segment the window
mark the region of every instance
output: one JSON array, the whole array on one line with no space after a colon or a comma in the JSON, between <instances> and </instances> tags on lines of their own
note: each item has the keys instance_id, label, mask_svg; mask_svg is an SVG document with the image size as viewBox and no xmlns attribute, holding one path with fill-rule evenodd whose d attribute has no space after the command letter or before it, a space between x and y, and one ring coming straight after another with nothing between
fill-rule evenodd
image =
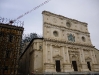
<instances>
[{"instance_id":1,"label":"window","mask_svg":"<svg viewBox=\"0 0 99 75\"><path fill-rule=\"evenodd\" d=\"M8 66L5 66L4 70L8 70Z\"/></svg>"},{"instance_id":2,"label":"window","mask_svg":"<svg viewBox=\"0 0 99 75\"><path fill-rule=\"evenodd\" d=\"M83 36L82 36L82 41L86 42L85 41L85 37Z\"/></svg>"},{"instance_id":3,"label":"window","mask_svg":"<svg viewBox=\"0 0 99 75\"><path fill-rule=\"evenodd\" d=\"M9 35L9 42L12 42L13 40L13 35Z\"/></svg>"},{"instance_id":4,"label":"window","mask_svg":"<svg viewBox=\"0 0 99 75\"><path fill-rule=\"evenodd\" d=\"M2 31L1 33L0 31L0 38L3 34Z\"/></svg>"},{"instance_id":5,"label":"window","mask_svg":"<svg viewBox=\"0 0 99 75\"><path fill-rule=\"evenodd\" d=\"M6 58L10 58L10 52L11 51L7 50L5 56Z\"/></svg>"},{"instance_id":6,"label":"window","mask_svg":"<svg viewBox=\"0 0 99 75\"><path fill-rule=\"evenodd\" d=\"M68 22L66 23L67 27L71 27L71 24Z\"/></svg>"},{"instance_id":7,"label":"window","mask_svg":"<svg viewBox=\"0 0 99 75\"><path fill-rule=\"evenodd\" d=\"M53 33L56 38L58 36L58 32L56 31L53 32Z\"/></svg>"},{"instance_id":8,"label":"window","mask_svg":"<svg viewBox=\"0 0 99 75\"><path fill-rule=\"evenodd\" d=\"M42 48L41 44L39 47L40 51Z\"/></svg>"}]
</instances>

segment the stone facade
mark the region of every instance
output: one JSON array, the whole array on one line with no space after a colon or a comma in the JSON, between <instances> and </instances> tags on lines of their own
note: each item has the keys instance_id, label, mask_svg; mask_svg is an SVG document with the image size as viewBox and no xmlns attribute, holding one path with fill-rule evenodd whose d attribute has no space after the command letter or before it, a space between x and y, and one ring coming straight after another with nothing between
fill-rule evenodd
<instances>
[{"instance_id":1,"label":"stone facade","mask_svg":"<svg viewBox=\"0 0 99 75\"><path fill-rule=\"evenodd\" d=\"M88 71L99 71L99 64L96 58L95 53L95 49L91 42L90 35L89 31L88 33L87 23L82 22L72 19L59 15L46 11L44 11L42 12L43 16L43 39L36 39L36 40L32 42L31 46L26 50L30 52L29 55L30 55L29 59L30 57L30 66L29 68L30 74L33 73L40 73L51 72L49 73L56 72L72 72L77 71L81 72ZM23 53L23 55L22 58L24 55Z\"/></svg>"},{"instance_id":2,"label":"stone facade","mask_svg":"<svg viewBox=\"0 0 99 75\"><path fill-rule=\"evenodd\" d=\"M43 54L42 50L43 52L42 48L43 38L34 38L27 46L27 47L22 54L19 59L19 67L18 71L20 75L26 75L31 74L37 72L42 73L43 71Z\"/></svg>"},{"instance_id":3,"label":"stone facade","mask_svg":"<svg viewBox=\"0 0 99 75\"><path fill-rule=\"evenodd\" d=\"M77 71L95 71L99 71L99 66L96 59L94 51L94 47L91 42L90 37L90 33L88 32L87 23L82 22L72 19L70 19L66 17L59 15L54 14L46 11L43 11L43 35L44 39L43 46L43 63L44 63L43 67L44 67L43 71L46 72L56 72L56 66L55 61L58 60L60 61L60 70L61 68L60 72L70 72L75 71L73 64L73 62L74 60L77 64ZM88 66L88 62L90 65L90 70L89 70Z\"/></svg>"},{"instance_id":4,"label":"stone facade","mask_svg":"<svg viewBox=\"0 0 99 75\"><path fill-rule=\"evenodd\" d=\"M97 61L99 65L99 50L97 49L95 49L95 56L97 60Z\"/></svg>"}]
</instances>

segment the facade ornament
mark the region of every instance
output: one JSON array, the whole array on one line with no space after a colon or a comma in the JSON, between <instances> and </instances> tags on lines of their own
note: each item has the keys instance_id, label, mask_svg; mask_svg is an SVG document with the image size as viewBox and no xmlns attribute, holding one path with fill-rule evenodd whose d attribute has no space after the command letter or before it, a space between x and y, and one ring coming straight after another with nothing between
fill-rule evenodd
<instances>
[{"instance_id":1,"label":"facade ornament","mask_svg":"<svg viewBox=\"0 0 99 75\"><path fill-rule=\"evenodd\" d=\"M52 57L56 60L59 59L57 60L62 60L64 58L58 54L58 55Z\"/></svg>"},{"instance_id":2,"label":"facade ornament","mask_svg":"<svg viewBox=\"0 0 99 75\"><path fill-rule=\"evenodd\" d=\"M85 61L91 61L93 60L89 57L87 57L86 56Z\"/></svg>"}]
</instances>

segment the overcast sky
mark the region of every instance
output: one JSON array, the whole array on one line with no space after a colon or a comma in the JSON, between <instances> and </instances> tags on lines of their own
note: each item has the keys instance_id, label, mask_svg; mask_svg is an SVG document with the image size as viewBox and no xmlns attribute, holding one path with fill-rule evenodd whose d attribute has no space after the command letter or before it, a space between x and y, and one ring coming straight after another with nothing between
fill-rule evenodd
<instances>
[{"instance_id":1,"label":"overcast sky","mask_svg":"<svg viewBox=\"0 0 99 75\"><path fill-rule=\"evenodd\" d=\"M51 0L51 1L38 9L21 18L21 19L18 20L23 21L24 21L24 31L25 29L24 33L28 33L35 32L39 34L42 34L42 11L46 10L56 14L59 14L67 17L70 18L78 20L82 22L84 22L88 23L88 30L89 30L93 46L94 45L98 50L99 48L99 0ZM36 6L40 4L46 0L0 0L0 17L2 17L10 19L15 19L26 12L32 9Z\"/></svg>"}]
</instances>

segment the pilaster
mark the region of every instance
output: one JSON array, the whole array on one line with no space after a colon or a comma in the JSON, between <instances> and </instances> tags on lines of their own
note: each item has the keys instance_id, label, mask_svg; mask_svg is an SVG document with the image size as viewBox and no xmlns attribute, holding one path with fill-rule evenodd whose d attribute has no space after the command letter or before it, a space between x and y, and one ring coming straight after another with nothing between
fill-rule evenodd
<instances>
[{"instance_id":1,"label":"pilaster","mask_svg":"<svg viewBox=\"0 0 99 75\"><path fill-rule=\"evenodd\" d=\"M68 57L66 59L66 61L63 65L64 70L62 71L65 72L73 72L74 71L71 65L72 65L70 62L69 56L68 47L66 47L66 56L64 57Z\"/></svg>"},{"instance_id":2,"label":"pilaster","mask_svg":"<svg viewBox=\"0 0 99 75\"><path fill-rule=\"evenodd\" d=\"M63 49L62 53L63 51L63 63L67 62L64 60L66 60L65 55L64 46L61 48Z\"/></svg>"},{"instance_id":3,"label":"pilaster","mask_svg":"<svg viewBox=\"0 0 99 75\"><path fill-rule=\"evenodd\" d=\"M51 55L51 63L53 63L52 52L52 45L50 43L50 47Z\"/></svg>"},{"instance_id":4,"label":"pilaster","mask_svg":"<svg viewBox=\"0 0 99 75\"><path fill-rule=\"evenodd\" d=\"M87 63L85 61L85 57L83 49L81 48L82 57L83 59L83 63L81 64L82 66L81 67L81 71L89 71L88 66L87 68Z\"/></svg>"},{"instance_id":5,"label":"pilaster","mask_svg":"<svg viewBox=\"0 0 99 75\"><path fill-rule=\"evenodd\" d=\"M46 44L46 57L45 55L46 59L46 64L47 62L47 41Z\"/></svg>"}]
</instances>

